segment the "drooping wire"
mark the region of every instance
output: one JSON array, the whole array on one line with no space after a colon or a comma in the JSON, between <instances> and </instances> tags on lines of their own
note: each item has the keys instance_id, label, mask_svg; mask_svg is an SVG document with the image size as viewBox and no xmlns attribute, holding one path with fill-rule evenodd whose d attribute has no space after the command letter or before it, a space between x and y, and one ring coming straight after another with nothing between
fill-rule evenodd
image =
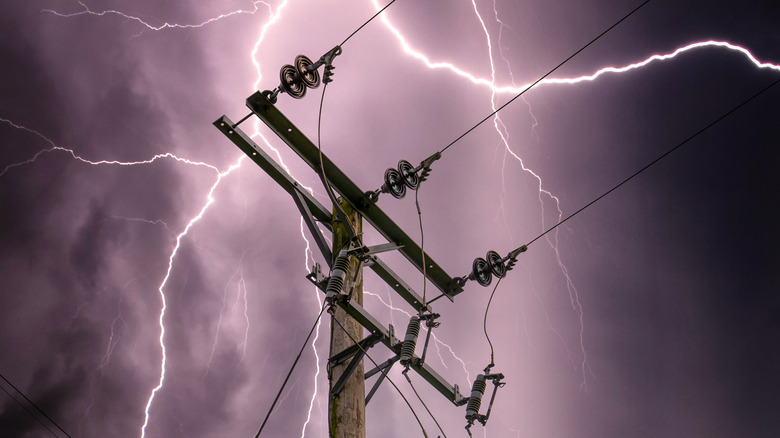
<instances>
[{"instance_id":1,"label":"drooping wire","mask_svg":"<svg viewBox=\"0 0 780 438\"><path fill-rule=\"evenodd\" d=\"M402 373L405 377L421 404L422 404L437 426L442 434L444 438L447 438L446 434L433 414L427 406L417 391L408 375L408 367Z\"/></svg>"},{"instance_id":2,"label":"drooping wire","mask_svg":"<svg viewBox=\"0 0 780 438\"><path fill-rule=\"evenodd\" d=\"M367 352L360 344L346 329L337 318L331 318L331 320L337 323L337 324L351 340L373 364L392 385L405 402L411 411L422 431L423 435L427 438L428 436L424 427L414 409L408 400L389 376L385 370L381 368L378 364Z\"/></svg>"},{"instance_id":3,"label":"drooping wire","mask_svg":"<svg viewBox=\"0 0 780 438\"><path fill-rule=\"evenodd\" d=\"M18 393L40 413L69 438L71 437L59 424L50 417L20 390L4 376L0 373L0 377L4 381L9 385ZM5 392L15 401L48 430L52 435L56 436L51 429L47 426L35 415L23 405L14 397L10 393L0 386L3 390Z\"/></svg>"},{"instance_id":4,"label":"drooping wire","mask_svg":"<svg viewBox=\"0 0 780 438\"><path fill-rule=\"evenodd\" d=\"M534 82L507 102L502 105L476 124L439 151L439 153L442 153L492 117L543 80L574 57L584 50L603 36L628 18L651 1L646 0L638 6L582 47Z\"/></svg>"},{"instance_id":5,"label":"drooping wire","mask_svg":"<svg viewBox=\"0 0 780 438\"><path fill-rule=\"evenodd\" d=\"M494 356L494 348L487 331L487 320L488 314L492 300L499 285L503 277L500 277L497 281L491 294L488 302L486 308L483 320L483 330L491 351L490 356L490 366L495 365Z\"/></svg>"},{"instance_id":6,"label":"drooping wire","mask_svg":"<svg viewBox=\"0 0 780 438\"><path fill-rule=\"evenodd\" d=\"M320 178L325 187L326 191L334 206L343 219L344 223L350 230L350 236L355 236L360 242L360 238L356 233L355 228L347 216L340 204L337 200L330 184L327 178L324 167L323 154L321 144L321 136L322 116L325 93L327 88L328 82L324 81L318 113L317 144L319 154L320 170ZM338 253L333 253L334 261Z\"/></svg>"},{"instance_id":7,"label":"drooping wire","mask_svg":"<svg viewBox=\"0 0 780 438\"><path fill-rule=\"evenodd\" d=\"M426 256L424 248L424 232L421 213L421 208L419 202L419 188L420 186L419 183L415 190L415 203L417 211L421 237L421 253L423 280L423 300L422 305L421 312L427 309L427 300L426 296L427 280L427 267Z\"/></svg>"},{"instance_id":8,"label":"drooping wire","mask_svg":"<svg viewBox=\"0 0 780 438\"><path fill-rule=\"evenodd\" d=\"M375 14L360 26L345 39L340 45L344 45L347 41L359 31L370 22L379 15L386 9L396 1L392 0Z\"/></svg>"},{"instance_id":9,"label":"drooping wire","mask_svg":"<svg viewBox=\"0 0 780 438\"><path fill-rule=\"evenodd\" d=\"M255 437L258 438L265 426L281 394L298 362L301 356L303 351L308 344L309 339L316 328L319 321L326 307L326 303L325 301L309 333L285 378L271 405Z\"/></svg>"},{"instance_id":10,"label":"drooping wire","mask_svg":"<svg viewBox=\"0 0 780 438\"><path fill-rule=\"evenodd\" d=\"M518 251L522 248L530 245L581 212L616 190L646 170L671 154L696 137L712 127L744 106L780 82L779 78L745 100L702 128L643 167L613 187L546 230L538 236L522 247L515 250Z\"/></svg>"}]
</instances>

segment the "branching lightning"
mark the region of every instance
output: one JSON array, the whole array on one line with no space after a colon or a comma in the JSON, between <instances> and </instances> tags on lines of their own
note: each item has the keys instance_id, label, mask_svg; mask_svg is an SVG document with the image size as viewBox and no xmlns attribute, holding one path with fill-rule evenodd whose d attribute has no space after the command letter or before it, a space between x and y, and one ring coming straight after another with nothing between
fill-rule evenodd
<instances>
[{"instance_id":1,"label":"branching lightning","mask_svg":"<svg viewBox=\"0 0 780 438\"><path fill-rule=\"evenodd\" d=\"M487 38L488 51L491 70L491 79L481 78L448 62L435 61L410 45L402 34L390 21L386 13L381 16L382 23L398 41L404 53L411 57L420 61L430 70L444 69L477 85L487 87L491 92L491 104L494 111L496 110L496 94L516 95L529 89L533 82L517 86L511 73L512 85L496 85L495 68L490 35L478 10L475 0L471 0L474 11ZM644 60L620 67L609 66L604 67L589 75L567 78L545 78L536 85L569 85L592 81L607 73L625 73L648 65L654 62L672 59L679 55L695 49L715 47L742 53L756 68L780 71L780 66L774 64L761 62L745 48L727 42L710 40L689 44L666 54L654 54ZM552 236L544 236L555 253L556 261L565 279L571 305L578 316L579 324L579 341L582 358L580 369L582 377L581 388L586 389L587 356L584 344L584 316L578 292L562 260L558 247L558 229ZM507 152L519 162L523 171L528 173L537 180L542 219L542 229L545 229L543 194L554 201L558 215L558 221L562 218L563 213L560 207L559 199L543 187L542 179L538 174L525 166L521 157L510 148L506 127L497 113L494 119L494 126ZM494 3L493 12L499 25L503 26ZM371 0L375 9L379 10L380 6L377 0ZM536 119L532 116L535 128Z\"/></svg>"},{"instance_id":2,"label":"branching lightning","mask_svg":"<svg viewBox=\"0 0 780 438\"><path fill-rule=\"evenodd\" d=\"M158 31L166 29L177 29L198 28L232 16L245 14L250 15L254 15L259 9L259 5L265 5L270 11L270 6L266 1L254 0L252 3L253 8L250 10L238 10L216 16L208 19L196 24L181 24L165 22L161 25L156 26L151 24L139 17L115 10L108 10L94 11L81 0L77 0L77 3L84 9L77 12L67 14L49 9L43 9L42 12L50 13L60 17L68 18L83 15L101 16L115 15L125 19L134 21L152 31Z\"/></svg>"},{"instance_id":3,"label":"branching lightning","mask_svg":"<svg viewBox=\"0 0 780 438\"><path fill-rule=\"evenodd\" d=\"M50 139L38 132L1 117L0 121L13 127L34 134L51 146L37 152L31 158L8 165L0 171L0 178L12 169L33 163L43 154L58 151L65 152L78 161L92 165L119 165L124 166L150 164L160 159L172 159L183 164L206 167L214 171L217 177L207 194L205 202L199 211L176 237L175 245L168 258L168 269L158 289L161 301L159 320L160 332L159 343L162 354L159 380L149 397L145 410L145 417L140 436L145 436L150 416L150 410L156 393L163 388L166 365L165 327L164 320L167 307L164 289L174 268L174 261L183 239L215 201L213 195L223 178L229 175L241 165L244 156L222 172L213 165L181 158L171 153L158 154L147 160L130 162L110 160L93 161L82 157L70 149L58 146ZM195 24L180 24L164 22L160 25L153 25L141 18L115 10L94 11L81 0L76 1L84 10L66 14L48 9L42 11L61 17L73 17L82 15L103 16L113 15L134 21L149 30L158 31L168 29L199 28L222 19L243 14L254 15L263 4L270 13L261 30L250 56L257 73L254 88L258 89L262 77L260 64L258 60L258 50L264 39L268 28L280 20L282 10L287 6L287 1L282 1L274 11L266 1L252 1L252 9L235 11L220 15ZM501 94L517 94L529 88L531 82L517 86L512 78L512 85L497 85L490 35L477 7L476 0L471 1L487 38L489 58L491 67L491 79L480 78L450 63L444 62L434 62L421 52L414 49L391 23L385 13L380 17L386 27L398 40L404 53L421 62L428 68L435 70L443 69L467 80L475 85L488 88L491 92L491 104L495 110L497 96ZM757 68L780 71L780 66L759 61L745 48L721 41L704 41L687 45L667 54L656 54L642 61L620 67L604 67L589 75L569 78L547 78L538 85L570 85L594 80L607 73L625 73L648 65L657 61L667 60L694 49L719 48L741 53ZM510 148L508 130L497 115L494 120L494 126L502 140L506 153L510 154L519 162L522 170L537 179L543 219L544 211L543 194L554 201L560 218L562 214L558 198L543 188L541 177L525 166L520 156ZM548 241L555 251L557 263L566 279L572 306L579 315L580 323L580 344L582 355L583 386L586 362L583 340L583 322L582 309L576 290L560 257L557 247L557 234L553 239ZM310 403L307 418L301 430L302 438L310 419L315 400L321 405L318 397L317 379L320 373L319 357L315 345L319 337L319 324L312 346L316 359L317 370L314 379L314 390ZM249 324L246 286L242 276L237 285L238 290L234 308L243 297L248 336ZM444 346L459 361L470 380L464 361L455 354L450 346L442 342L433 334L440 360L444 363L438 345ZM113 348L114 325L122 320L118 315L111 324L111 335L104 360L106 364ZM260 134L257 120L252 137L260 137L266 145L276 153L282 166L286 168L278 151ZM392 311L398 311L410 316L408 312L388 304L378 295L365 291L367 295L375 297ZM310 248L301 223L301 234L306 244L306 269L309 267ZM130 218L123 219L162 224L168 229L164 222ZM380 7L377 0L371 0L377 11ZM494 3L495 20L503 26L498 17ZM245 354L247 341L245 337L242 358ZM219 333L218 326L214 341L215 347Z\"/></svg>"},{"instance_id":4,"label":"branching lightning","mask_svg":"<svg viewBox=\"0 0 780 438\"><path fill-rule=\"evenodd\" d=\"M164 343L165 331L164 319L167 306L164 289L170 277L172 271L175 258L181 245L182 239L186 236L193 225L201 219L208 209L215 201L213 194L216 189L224 177L228 175L238 168L246 156L242 155L235 164L231 165L228 169L223 172L219 172L216 180L210 189L207 195L207 200L200 210L198 214L189 221L182 232L177 235L175 246L170 255L166 274L158 290L162 304L159 320L160 332L159 342L162 353L160 376L157 386L152 390L145 409L145 419L141 431L142 438L145 436L146 431L149 421L149 411L156 394L162 387L164 383L165 373L167 358L165 342Z\"/></svg>"},{"instance_id":5,"label":"branching lightning","mask_svg":"<svg viewBox=\"0 0 780 438\"><path fill-rule=\"evenodd\" d=\"M207 194L205 203L194 217L190 219L182 232L177 235L175 245L168 259L168 269L158 289L162 304L159 318L160 334L159 340L162 356L159 381L156 387L152 390L145 409L145 418L140 435L144 436L149 420L149 410L156 394L162 387L164 382L167 357L166 353L164 316L167 308L164 289L172 271L175 258L184 237L195 223L201 219L207 210L215 201L213 194L223 179L239 167L245 156L240 156L236 163L230 166L224 171L219 171L215 166L202 162L197 162L179 157L172 153L158 154L146 160L126 162L114 160L101 160L95 161L86 159L77 154L74 150L56 145L52 140L37 131L13 122L8 119L0 117L0 121L20 130L33 134L51 146L38 152L28 159L8 165L0 173L0 177L7 173L10 169L34 163L42 154L55 151L62 151L67 153L76 160L91 165L113 165L128 166L150 164L160 159L169 158L190 165L207 167L217 173L217 178ZM106 355L101 362L101 368L108 359L113 349L112 345L114 324L118 321L114 320L111 337Z\"/></svg>"}]
</instances>

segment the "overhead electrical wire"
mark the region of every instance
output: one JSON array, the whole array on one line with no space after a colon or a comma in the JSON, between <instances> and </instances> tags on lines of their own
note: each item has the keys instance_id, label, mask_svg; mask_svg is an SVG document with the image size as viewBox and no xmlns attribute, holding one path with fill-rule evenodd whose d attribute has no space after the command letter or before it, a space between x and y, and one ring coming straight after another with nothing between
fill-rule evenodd
<instances>
[{"instance_id":1,"label":"overhead electrical wire","mask_svg":"<svg viewBox=\"0 0 780 438\"><path fill-rule=\"evenodd\" d=\"M318 113L317 144L319 154L320 170L320 176L331 201L339 213L346 227L348 227L350 231L349 235L360 240L356 233L355 228L339 203L336 198L332 188L327 178L324 167L323 154L321 143L321 134L322 116L325 93L328 83L325 77L322 91ZM333 254L334 260L338 253L334 252Z\"/></svg>"},{"instance_id":2,"label":"overhead electrical wire","mask_svg":"<svg viewBox=\"0 0 780 438\"><path fill-rule=\"evenodd\" d=\"M748 98L691 135L652 161L599 196L583 206L565 218L549 228L533 239L526 244L511 252L520 252L522 248L526 248L570 219L619 188L623 185L671 154L692 140L741 108L780 82L779 78Z\"/></svg>"},{"instance_id":3,"label":"overhead electrical wire","mask_svg":"<svg viewBox=\"0 0 780 438\"><path fill-rule=\"evenodd\" d=\"M496 291L503 277L498 279L491 294L487 304L483 320L483 330L487 341L490 347L490 364L495 366L494 355L494 348L487 331L487 320L489 309Z\"/></svg>"},{"instance_id":4,"label":"overhead electrical wire","mask_svg":"<svg viewBox=\"0 0 780 438\"><path fill-rule=\"evenodd\" d=\"M41 414L63 433L70 438L72 437L55 421L50 417L11 382L4 376L0 373L0 378L13 388L17 392ZM5 392L29 413L51 433L54 434L40 419L25 407L14 397L3 388L4 393Z\"/></svg>"},{"instance_id":5,"label":"overhead electrical wire","mask_svg":"<svg viewBox=\"0 0 780 438\"><path fill-rule=\"evenodd\" d=\"M584 50L599 39L628 18L652 0L646 0L586 44L538 79L511 99L492 112L476 124L439 151L440 155L483 123L488 120L525 93L543 80L574 57Z\"/></svg>"},{"instance_id":6,"label":"overhead electrical wire","mask_svg":"<svg viewBox=\"0 0 780 438\"><path fill-rule=\"evenodd\" d=\"M389 376L385 370L380 367L377 363L351 334L346 329L337 318L331 318L331 321L334 321L351 340L374 365L391 384L406 403L421 428L423 435L427 438L428 436L426 431L414 408L411 405L408 400Z\"/></svg>"},{"instance_id":7,"label":"overhead electrical wire","mask_svg":"<svg viewBox=\"0 0 780 438\"><path fill-rule=\"evenodd\" d=\"M365 22L360 26L345 39L340 45L344 45L348 40L379 15L386 9L396 1L397 0L392 0Z\"/></svg>"},{"instance_id":8,"label":"overhead electrical wire","mask_svg":"<svg viewBox=\"0 0 780 438\"><path fill-rule=\"evenodd\" d=\"M0 390L1 389L23 409L32 417L42 425L50 434L56 438L57 434L53 431L43 422L31 411L20 401L10 393L4 387L0 386Z\"/></svg>"},{"instance_id":9,"label":"overhead electrical wire","mask_svg":"<svg viewBox=\"0 0 780 438\"><path fill-rule=\"evenodd\" d=\"M426 255L424 249L424 232L422 220L421 209L419 201L419 191L420 185L418 185L415 190L415 203L417 211L420 230L421 242L420 248L421 252L422 267L423 279L423 299L422 303L421 312L427 310L427 299L426 295L427 283L427 268Z\"/></svg>"},{"instance_id":10,"label":"overhead electrical wire","mask_svg":"<svg viewBox=\"0 0 780 438\"><path fill-rule=\"evenodd\" d=\"M291 367L287 374L268 411L255 437L258 438L265 426L280 396L299 360L304 350L322 315L326 307L326 303L324 302L320 312L315 321Z\"/></svg>"},{"instance_id":11,"label":"overhead electrical wire","mask_svg":"<svg viewBox=\"0 0 780 438\"><path fill-rule=\"evenodd\" d=\"M347 217L343 209L337 200L325 173L321 143L321 134L322 114L325 92L328 84L331 80L330 77L332 66L328 65L325 69L325 73L323 79L323 88L320 101L318 113L317 144L319 153L321 177L322 181L331 200L334 206L342 216L346 226L350 229L350 236L360 238L356 235L354 227ZM340 54L340 46L343 46L350 38L356 34L397 0L392 0L371 17L361 25L346 38L337 46ZM332 255L336 258L336 252Z\"/></svg>"},{"instance_id":12,"label":"overhead electrical wire","mask_svg":"<svg viewBox=\"0 0 780 438\"><path fill-rule=\"evenodd\" d=\"M433 414L427 406L417 391L408 375L408 367L402 373L405 377L413 391L416 396L433 420L442 434L444 438L447 438L446 434Z\"/></svg>"}]
</instances>

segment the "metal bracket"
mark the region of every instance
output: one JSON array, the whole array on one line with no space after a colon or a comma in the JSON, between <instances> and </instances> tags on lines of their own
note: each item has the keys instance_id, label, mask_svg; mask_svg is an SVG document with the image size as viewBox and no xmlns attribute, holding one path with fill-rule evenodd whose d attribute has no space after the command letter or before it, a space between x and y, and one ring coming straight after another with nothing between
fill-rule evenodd
<instances>
[{"instance_id":1,"label":"metal bracket","mask_svg":"<svg viewBox=\"0 0 780 438\"><path fill-rule=\"evenodd\" d=\"M332 268L333 259L333 255L321 231L317 225L314 217L300 192L296 190L292 192L292 196L302 216L320 251L329 267Z\"/></svg>"},{"instance_id":2,"label":"metal bracket","mask_svg":"<svg viewBox=\"0 0 780 438\"><path fill-rule=\"evenodd\" d=\"M315 263L312 267L312 272L305 277L317 287L322 290L326 290L328 279L330 277L326 277L322 271L321 265L319 263Z\"/></svg>"},{"instance_id":3,"label":"metal bracket","mask_svg":"<svg viewBox=\"0 0 780 438\"><path fill-rule=\"evenodd\" d=\"M427 352L427 349L429 345L429 341L432 333L432 329L439 326L441 324L435 321L436 318L440 317L440 314L431 312L431 313L420 315L421 320L424 320L426 325L428 328L425 342L423 352L420 358L420 364L424 363Z\"/></svg>"},{"instance_id":4,"label":"metal bracket","mask_svg":"<svg viewBox=\"0 0 780 438\"><path fill-rule=\"evenodd\" d=\"M384 252L393 251L401 249L404 246L393 243L382 244L368 247L369 246L356 247L350 248L347 252L357 257L365 263L372 263L374 259L372 255Z\"/></svg>"},{"instance_id":5,"label":"metal bracket","mask_svg":"<svg viewBox=\"0 0 780 438\"><path fill-rule=\"evenodd\" d=\"M331 390L331 395L335 396L339 394L349 378L361 361L367 350L377 343L382 339L382 335L377 333L372 334L355 344L336 354L330 358L328 363L329 367L341 364L352 357L351 361Z\"/></svg>"},{"instance_id":6,"label":"metal bracket","mask_svg":"<svg viewBox=\"0 0 780 438\"><path fill-rule=\"evenodd\" d=\"M365 401L365 405L367 405L377 390L380 385L387 376L387 374L395 362L399 360L400 355L396 355L379 365L373 369L365 373L365 378L367 379L373 376L374 374L381 373L367 395Z\"/></svg>"}]
</instances>

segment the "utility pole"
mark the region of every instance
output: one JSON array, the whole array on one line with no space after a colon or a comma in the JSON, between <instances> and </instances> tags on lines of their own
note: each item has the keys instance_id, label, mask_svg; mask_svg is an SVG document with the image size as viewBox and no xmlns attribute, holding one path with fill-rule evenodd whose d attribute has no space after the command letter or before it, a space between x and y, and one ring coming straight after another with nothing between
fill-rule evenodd
<instances>
[{"instance_id":1,"label":"utility pole","mask_svg":"<svg viewBox=\"0 0 780 438\"><path fill-rule=\"evenodd\" d=\"M329 394L329 438L365 438L365 405L364 368L361 356L353 356L352 358L339 364L330 366L328 372L331 392ZM345 350L355 345L354 340L362 339L363 326L341 308L333 305L332 311L330 351L331 355ZM362 265L356 257L350 256L348 269L345 276L344 289L358 304L363 305L363 280ZM338 254L341 249L348 247L350 240L345 224L337 220L335 211L333 217L333 253ZM358 236L362 231L362 218L343 198L339 203ZM352 361L360 361L340 391L334 394L333 389L339 377L343 375Z\"/></svg>"},{"instance_id":2,"label":"utility pole","mask_svg":"<svg viewBox=\"0 0 780 438\"><path fill-rule=\"evenodd\" d=\"M295 67L288 65L282 67L282 84L277 89L254 93L245 101L251 113L235 123L225 115L216 120L214 125L292 197L327 266L315 263L306 278L325 294L331 317L331 339L328 363L329 390L329 437L334 438L365 438L365 408L395 363L403 358L406 371L412 370L456 406L464 406L471 398L460 395L459 385L450 383L435 371L424 359L428 344L427 337L421 358L414 354L416 339L398 340L392 324L387 327L363 308L363 266L369 268L420 315L417 320L418 331L420 318L432 321L440 315L433 313L431 302L443 297L451 301L463 291L464 278L453 278L439 265L376 204L379 193L391 193L395 198L402 197L407 178L423 180L432 160L438 159L439 153L423 161L417 170L406 161L399 162L399 170L388 169L382 189L367 192L361 189L345 174L287 118L275 106L277 95L282 91L296 98L304 97L306 87L314 87L320 83L318 77L312 76L311 63L304 55L298 55ZM339 195L337 213L329 210L275 161L248 135L239 128L240 124L253 115L260 119ZM426 301L377 255L388 251L398 251L442 294ZM392 353L387 360L366 372L363 365L363 356L379 342ZM363 219L388 242L368 247L353 238L361 235ZM478 416L478 399L472 400L472 417L482 422L488 416ZM314 64L315 68L324 59L341 53L338 46ZM328 243L321 226L332 233L332 248ZM373 377L372 386L366 395L365 379ZM479 272L479 279L488 276L489 272ZM326 73L333 69L327 61ZM491 270L486 260L484 266ZM468 276L477 278L475 273Z\"/></svg>"}]
</instances>

